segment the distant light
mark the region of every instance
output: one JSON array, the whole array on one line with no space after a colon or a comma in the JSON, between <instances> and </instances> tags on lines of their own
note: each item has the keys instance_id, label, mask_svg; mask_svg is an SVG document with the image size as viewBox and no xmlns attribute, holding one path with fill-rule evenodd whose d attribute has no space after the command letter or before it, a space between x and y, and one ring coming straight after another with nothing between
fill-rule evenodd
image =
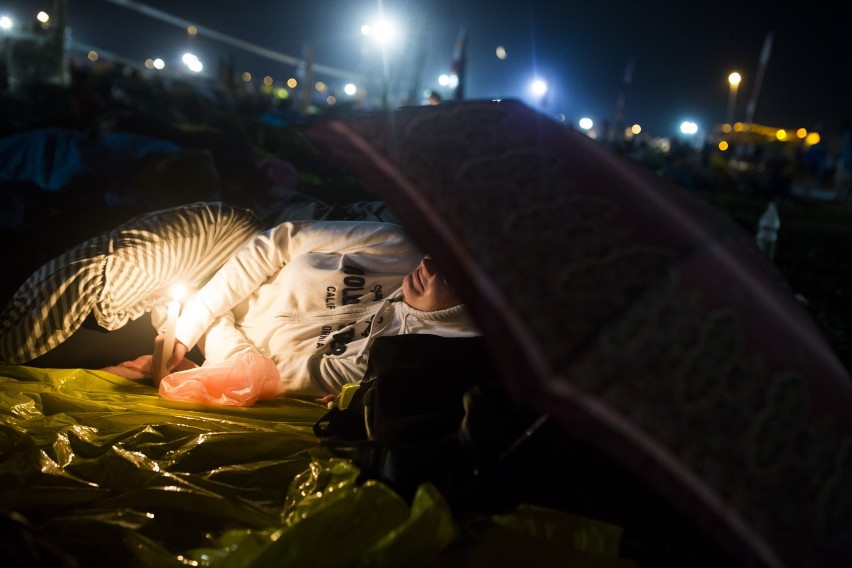
<instances>
[{"instance_id":1,"label":"distant light","mask_svg":"<svg viewBox=\"0 0 852 568\"><path fill-rule=\"evenodd\" d=\"M820 134L813 132L810 133L808 133L805 139L805 143L808 145L813 145L818 144L821 140Z\"/></svg>"},{"instance_id":2,"label":"distant light","mask_svg":"<svg viewBox=\"0 0 852 568\"><path fill-rule=\"evenodd\" d=\"M592 128L594 124L592 120L593 119L587 118L589 117L584 117L579 120L579 124L580 128L584 130L588 130Z\"/></svg>"},{"instance_id":3,"label":"distant light","mask_svg":"<svg viewBox=\"0 0 852 568\"><path fill-rule=\"evenodd\" d=\"M637 135L641 133L642 129L640 125L638 124L633 124L630 128L630 130L633 135Z\"/></svg>"},{"instance_id":4,"label":"distant light","mask_svg":"<svg viewBox=\"0 0 852 568\"><path fill-rule=\"evenodd\" d=\"M262 81L265 86L272 86L274 81L272 77L268 75L264 77Z\"/></svg>"},{"instance_id":5,"label":"distant light","mask_svg":"<svg viewBox=\"0 0 852 568\"><path fill-rule=\"evenodd\" d=\"M46 12L42 11L41 11L37 14L36 19L43 24L49 23L48 22L50 18L49 16Z\"/></svg>"},{"instance_id":6,"label":"distant light","mask_svg":"<svg viewBox=\"0 0 852 568\"><path fill-rule=\"evenodd\" d=\"M287 99L289 97L289 93L286 88L281 87L277 89L276 88L275 93L276 97L283 100L283 99Z\"/></svg>"},{"instance_id":7,"label":"distant light","mask_svg":"<svg viewBox=\"0 0 852 568\"><path fill-rule=\"evenodd\" d=\"M329 95L326 100L327 104L329 105L333 105L336 103L336 99L333 95Z\"/></svg>"},{"instance_id":8,"label":"distant light","mask_svg":"<svg viewBox=\"0 0 852 568\"><path fill-rule=\"evenodd\" d=\"M87 57L90 61L94 61L93 62L98 60L98 55L96 51L93 50L88 52Z\"/></svg>"},{"instance_id":9,"label":"distant light","mask_svg":"<svg viewBox=\"0 0 852 568\"><path fill-rule=\"evenodd\" d=\"M778 140L781 141L785 140L787 137L787 133L785 129L780 129L778 130L777 130L775 135Z\"/></svg>"},{"instance_id":10,"label":"distant light","mask_svg":"<svg viewBox=\"0 0 852 568\"><path fill-rule=\"evenodd\" d=\"M438 77L438 82L442 87L446 87L454 89L458 86L458 76L453 74L451 75L443 74Z\"/></svg>"},{"instance_id":11,"label":"distant light","mask_svg":"<svg viewBox=\"0 0 852 568\"><path fill-rule=\"evenodd\" d=\"M199 72L204 68L198 57L190 53L187 53L182 56L182 60L185 65L193 72Z\"/></svg>"},{"instance_id":12,"label":"distant light","mask_svg":"<svg viewBox=\"0 0 852 568\"><path fill-rule=\"evenodd\" d=\"M187 31L188 35L192 36L196 36L198 33L198 28L194 25L190 25L187 27Z\"/></svg>"},{"instance_id":13,"label":"distant light","mask_svg":"<svg viewBox=\"0 0 852 568\"><path fill-rule=\"evenodd\" d=\"M808 133L806 129L804 128L799 128L796 132L797 138L802 139L806 137Z\"/></svg>"},{"instance_id":14,"label":"distant light","mask_svg":"<svg viewBox=\"0 0 852 568\"><path fill-rule=\"evenodd\" d=\"M730 124L723 124L721 128L721 131L726 134L730 133L732 130L732 128Z\"/></svg>"},{"instance_id":15,"label":"distant light","mask_svg":"<svg viewBox=\"0 0 852 568\"><path fill-rule=\"evenodd\" d=\"M560 123L565 123L567 119L566 115L563 113L558 113L556 117L557 121L562 122Z\"/></svg>"},{"instance_id":16,"label":"distant light","mask_svg":"<svg viewBox=\"0 0 852 568\"><path fill-rule=\"evenodd\" d=\"M399 34L398 28L395 23L388 19L382 19L372 24L365 24L361 26L361 33L366 36L369 36L379 43L386 44L393 42L398 38Z\"/></svg>"},{"instance_id":17,"label":"distant light","mask_svg":"<svg viewBox=\"0 0 852 568\"><path fill-rule=\"evenodd\" d=\"M352 83L347 83L344 87L344 93L347 95L351 96L355 95L357 91L357 87Z\"/></svg>"},{"instance_id":18,"label":"distant light","mask_svg":"<svg viewBox=\"0 0 852 568\"><path fill-rule=\"evenodd\" d=\"M729 146L727 141L721 140L718 145L719 150L723 152L728 150Z\"/></svg>"},{"instance_id":19,"label":"distant light","mask_svg":"<svg viewBox=\"0 0 852 568\"><path fill-rule=\"evenodd\" d=\"M319 92L324 92L327 90L327 86L324 82L320 81L319 81L315 83L315 89Z\"/></svg>"},{"instance_id":20,"label":"distant light","mask_svg":"<svg viewBox=\"0 0 852 568\"><path fill-rule=\"evenodd\" d=\"M695 135L698 131L698 126L695 122L689 121L683 121L680 126L680 130L683 134L690 135Z\"/></svg>"},{"instance_id":21,"label":"distant light","mask_svg":"<svg viewBox=\"0 0 852 568\"><path fill-rule=\"evenodd\" d=\"M734 87L738 86L740 83L742 78L740 74L737 72L733 72L728 76L728 80L731 86Z\"/></svg>"},{"instance_id":22,"label":"distant light","mask_svg":"<svg viewBox=\"0 0 852 568\"><path fill-rule=\"evenodd\" d=\"M246 71L242 73L241 78L244 82L249 82L252 80L252 76L250 72Z\"/></svg>"},{"instance_id":23,"label":"distant light","mask_svg":"<svg viewBox=\"0 0 852 568\"><path fill-rule=\"evenodd\" d=\"M7 30L12 28L13 26L13 21L7 16L0 16L0 28Z\"/></svg>"},{"instance_id":24,"label":"distant light","mask_svg":"<svg viewBox=\"0 0 852 568\"><path fill-rule=\"evenodd\" d=\"M499 59L504 60L505 60L507 56L507 52L503 46L497 46L496 51L496 55Z\"/></svg>"},{"instance_id":25,"label":"distant light","mask_svg":"<svg viewBox=\"0 0 852 568\"><path fill-rule=\"evenodd\" d=\"M154 67L159 70L161 70L165 68L165 62L164 60L160 58L156 58L154 61Z\"/></svg>"},{"instance_id":26,"label":"distant light","mask_svg":"<svg viewBox=\"0 0 852 568\"><path fill-rule=\"evenodd\" d=\"M531 87L533 93L540 96L545 94L548 90L548 86L545 80L537 79L532 82Z\"/></svg>"},{"instance_id":27,"label":"distant light","mask_svg":"<svg viewBox=\"0 0 852 568\"><path fill-rule=\"evenodd\" d=\"M287 82L287 86L292 89L297 87L296 86L298 85L298 81L294 78L290 77Z\"/></svg>"}]
</instances>

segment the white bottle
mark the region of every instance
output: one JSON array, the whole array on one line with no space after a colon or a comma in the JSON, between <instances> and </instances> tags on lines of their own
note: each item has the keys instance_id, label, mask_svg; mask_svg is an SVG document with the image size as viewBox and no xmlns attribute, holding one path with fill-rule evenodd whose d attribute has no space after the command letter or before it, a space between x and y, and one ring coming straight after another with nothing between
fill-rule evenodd
<instances>
[{"instance_id":1,"label":"white bottle","mask_svg":"<svg viewBox=\"0 0 852 568\"><path fill-rule=\"evenodd\" d=\"M758 230L756 236L757 247L771 260L773 259L780 225L780 218L774 201L771 201L759 220L758 225Z\"/></svg>"}]
</instances>

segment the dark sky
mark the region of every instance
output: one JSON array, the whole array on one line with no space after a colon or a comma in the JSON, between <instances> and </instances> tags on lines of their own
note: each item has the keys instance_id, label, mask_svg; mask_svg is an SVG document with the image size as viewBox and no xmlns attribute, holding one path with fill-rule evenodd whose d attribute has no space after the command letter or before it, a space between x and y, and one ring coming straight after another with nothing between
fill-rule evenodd
<instances>
[{"instance_id":1,"label":"dark sky","mask_svg":"<svg viewBox=\"0 0 852 568\"><path fill-rule=\"evenodd\" d=\"M736 69L744 76L736 98L735 120L745 120L747 102L754 90L760 54L768 33L772 32L772 46L754 117L756 123L788 128L801 127L839 133L845 120L852 118L852 74L848 19L842 12L842 3L820 1L797 4L795 11L785 6L792 3L719 0L715 2L637 0L547 1L384 0L382 8L408 30L402 43L388 50L391 90L411 90L420 69L420 90L437 86L437 76L449 70L455 40L462 25L468 29L467 98L520 98L554 116L564 114L571 123L586 115L599 123L612 120L628 62L634 61L632 82L626 94L625 123L641 123L647 133L673 135L682 119L694 119L704 131L725 119L729 98L728 74ZM356 73L375 72L381 67L378 51L365 52L360 27L377 13L380 3L375 0L147 0L142 3L222 33L286 55L301 57L305 40L313 42L316 63ZM153 56L174 60L187 45L186 32L105 0L68 0L73 40L140 60ZM238 69L283 80L295 72L290 65L254 56L214 41L196 38L194 48L211 71L222 53L234 52ZM39 8L50 11L54 1L3 1L0 9L25 14ZM545 103L530 94L528 86L535 75L546 79L552 87ZM342 86L341 78L325 77L332 88ZM501 61L494 50L503 45L508 56ZM423 45L423 67L416 64Z\"/></svg>"}]
</instances>

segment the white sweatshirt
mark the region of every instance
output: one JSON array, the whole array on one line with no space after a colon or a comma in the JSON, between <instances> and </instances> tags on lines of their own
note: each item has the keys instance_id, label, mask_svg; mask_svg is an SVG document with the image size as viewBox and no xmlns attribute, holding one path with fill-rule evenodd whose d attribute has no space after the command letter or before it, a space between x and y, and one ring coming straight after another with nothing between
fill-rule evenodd
<instances>
[{"instance_id":1,"label":"white sweatshirt","mask_svg":"<svg viewBox=\"0 0 852 568\"><path fill-rule=\"evenodd\" d=\"M190 348L198 343L208 362L215 363L250 350L274 359L288 394L320 395L339 392L344 384L361 380L366 369L368 349L375 337L392 334L427 333L451 337L465 337L479 334L463 305L435 312L421 312L404 303L401 296L402 278L416 268L422 256L399 225L365 222L308 221L283 223L259 235L236 253L185 305L176 327L175 337Z\"/></svg>"}]
</instances>

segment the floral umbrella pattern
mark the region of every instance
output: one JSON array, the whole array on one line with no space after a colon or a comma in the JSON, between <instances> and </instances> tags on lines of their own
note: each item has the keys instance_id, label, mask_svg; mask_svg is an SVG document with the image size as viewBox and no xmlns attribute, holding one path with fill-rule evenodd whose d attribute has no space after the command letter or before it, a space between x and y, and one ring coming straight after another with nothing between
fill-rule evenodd
<instances>
[{"instance_id":1,"label":"floral umbrella pattern","mask_svg":"<svg viewBox=\"0 0 852 568\"><path fill-rule=\"evenodd\" d=\"M852 393L849 376L773 266L759 254L750 235L727 217L602 145L513 101L481 101L399 109L391 114L315 124L308 133L315 142L370 181L418 241L446 268L479 322L514 394L587 437L685 511L737 556L762 566L815 566L840 549L852 529Z\"/></svg>"}]
</instances>

